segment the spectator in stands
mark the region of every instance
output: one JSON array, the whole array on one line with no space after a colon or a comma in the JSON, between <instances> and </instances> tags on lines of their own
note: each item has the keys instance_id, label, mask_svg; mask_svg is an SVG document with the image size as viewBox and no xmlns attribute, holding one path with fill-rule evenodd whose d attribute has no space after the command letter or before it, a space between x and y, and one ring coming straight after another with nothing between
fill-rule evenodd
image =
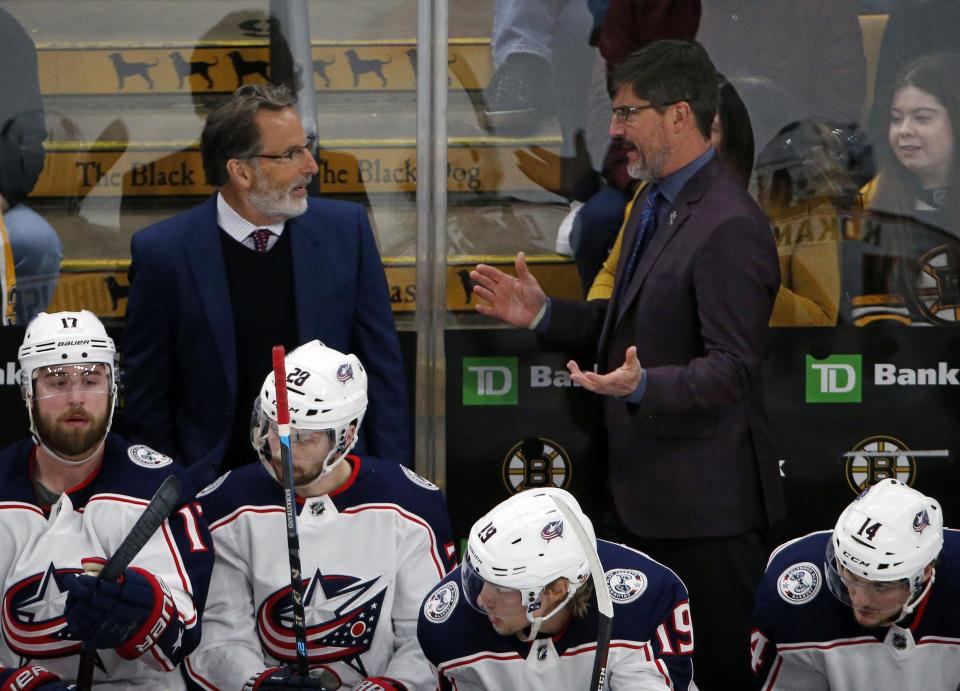
<instances>
[{"instance_id":1,"label":"spectator in stands","mask_svg":"<svg viewBox=\"0 0 960 691\"><path fill-rule=\"evenodd\" d=\"M955 260L960 232L960 149L956 124L960 115L960 53L942 53L922 56L905 67L894 81L884 129L885 141L879 148L879 174L860 191L865 217L855 227L845 263L845 281L852 296L850 318L860 326L879 321L887 323L939 323L956 321L957 266Z\"/></svg>"},{"instance_id":2,"label":"spectator in stands","mask_svg":"<svg viewBox=\"0 0 960 691\"><path fill-rule=\"evenodd\" d=\"M63 251L58 235L47 221L23 202L35 186L44 164L43 140L47 137L42 100L39 85L36 48L28 34L12 15L0 7L0 43L3 47L3 64L0 70L0 208L7 233L3 239L4 251L8 255L12 251L12 260L4 263L14 265L17 277L16 302L16 321L25 325L50 303L57 283ZM13 283L13 271L3 270L3 301L8 304Z\"/></svg>"},{"instance_id":3,"label":"spectator in stands","mask_svg":"<svg viewBox=\"0 0 960 691\"><path fill-rule=\"evenodd\" d=\"M134 234L131 247L130 287L123 344L126 364L128 429L132 435L194 467L200 481L211 481L222 471L257 459L249 445L250 406L271 366L271 346L318 339L338 350L355 353L368 363L372 407L359 446L372 455L409 462L410 450L405 374L381 261L365 210L357 204L308 198L305 186L319 169L289 91L282 87L245 85L208 117L200 141L205 173L217 192L201 205Z\"/></svg>"}]
</instances>

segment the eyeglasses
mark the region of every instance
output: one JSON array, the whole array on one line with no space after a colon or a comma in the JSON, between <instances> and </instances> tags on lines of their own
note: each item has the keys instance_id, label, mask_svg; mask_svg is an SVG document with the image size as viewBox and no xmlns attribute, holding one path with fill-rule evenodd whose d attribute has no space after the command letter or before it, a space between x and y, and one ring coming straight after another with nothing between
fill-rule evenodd
<instances>
[{"instance_id":1,"label":"eyeglasses","mask_svg":"<svg viewBox=\"0 0 960 691\"><path fill-rule=\"evenodd\" d=\"M316 137L312 135L307 138L305 145L294 147L281 154L259 154L250 157L253 158L260 158L272 160L284 163L302 162L304 155L312 155L313 149L316 142Z\"/></svg>"},{"instance_id":2,"label":"eyeglasses","mask_svg":"<svg viewBox=\"0 0 960 691\"><path fill-rule=\"evenodd\" d=\"M647 109L652 109L666 107L687 99L680 99L672 102L648 104L646 105L620 106L612 108L612 115L618 124L624 124L628 122L631 115Z\"/></svg>"}]
</instances>

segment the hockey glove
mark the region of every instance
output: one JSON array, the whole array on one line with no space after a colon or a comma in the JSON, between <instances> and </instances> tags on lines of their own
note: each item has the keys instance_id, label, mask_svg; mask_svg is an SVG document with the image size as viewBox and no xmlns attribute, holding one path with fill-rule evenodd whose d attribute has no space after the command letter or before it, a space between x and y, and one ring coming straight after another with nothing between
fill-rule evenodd
<instances>
[{"instance_id":1,"label":"hockey glove","mask_svg":"<svg viewBox=\"0 0 960 691\"><path fill-rule=\"evenodd\" d=\"M178 621L177 610L166 586L150 573L136 568L127 568L117 581L106 581L90 575L79 575L65 582L69 592L65 609L69 637L74 640L81 640L91 647L100 649L115 648L121 657L132 659L141 655L158 641L172 620Z\"/></svg>"},{"instance_id":2,"label":"hockey glove","mask_svg":"<svg viewBox=\"0 0 960 691\"><path fill-rule=\"evenodd\" d=\"M337 677L327 669L311 669L308 676L303 676L294 667L286 666L269 668L249 679L243 687L243 691L335 691L340 688L340 683Z\"/></svg>"},{"instance_id":3,"label":"hockey glove","mask_svg":"<svg viewBox=\"0 0 960 691\"><path fill-rule=\"evenodd\" d=\"M0 668L0 691L73 691L75 686L64 682L55 674L38 665L31 665L18 668Z\"/></svg>"},{"instance_id":4,"label":"hockey glove","mask_svg":"<svg viewBox=\"0 0 960 691\"><path fill-rule=\"evenodd\" d=\"M365 679L353 687L353 691L407 691L407 687L402 683L394 679L383 677L374 677Z\"/></svg>"}]
</instances>

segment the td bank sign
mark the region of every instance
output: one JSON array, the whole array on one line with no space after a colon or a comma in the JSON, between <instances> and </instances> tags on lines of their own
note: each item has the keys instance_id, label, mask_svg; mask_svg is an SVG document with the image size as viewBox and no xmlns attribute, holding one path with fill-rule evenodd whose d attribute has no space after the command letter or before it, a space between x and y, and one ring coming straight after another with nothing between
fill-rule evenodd
<instances>
[{"instance_id":1,"label":"td bank sign","mask_svg":"<svg viewBox=\"0 0 960 691\"><path fill-rule=\"evenodd\" d=\"M863 367L861 354L849 355L835 355L822 359L806 355L806 403L858 403L862 401ZM935 367L917 368L900 367L891 363L875 363L872 368L872 384L877 387L884 386L960 386L960 368L949 367L949 363L941 361Z\"/></svg>"}]
</instances>

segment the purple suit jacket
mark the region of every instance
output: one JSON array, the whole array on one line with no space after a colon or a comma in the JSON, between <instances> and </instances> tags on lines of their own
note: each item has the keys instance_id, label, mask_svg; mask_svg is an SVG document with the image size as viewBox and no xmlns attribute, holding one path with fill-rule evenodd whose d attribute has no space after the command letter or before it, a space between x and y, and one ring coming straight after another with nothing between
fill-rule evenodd
<instances>
[{"instance_id":1,"label":"purple suit jacket","mask_svg":"<svg viewBox=\"0 0 960 691\"><path fill-rule=\"evenodd\" d=\"M716 156L689 180L641 257L631 284L623 292L619 288L628 252L622 253L612 299L589 302L553 300L551 320L542 337L551 345L574 350L596 344L599 370L604 373L621 365L630 344L637 347L639 361L647 374L647 388L639 406L606 396L602 400L604 433L608 452L609 482L618 516L637 535L659 538L689 538L733 535L774 522L785 514L777 455L760 397L760 367L769 317L780 280L778 255L768 221L733 173ZM640 206L636 204L622 246L632 248Z\"/></svg>"}]
</instances>

